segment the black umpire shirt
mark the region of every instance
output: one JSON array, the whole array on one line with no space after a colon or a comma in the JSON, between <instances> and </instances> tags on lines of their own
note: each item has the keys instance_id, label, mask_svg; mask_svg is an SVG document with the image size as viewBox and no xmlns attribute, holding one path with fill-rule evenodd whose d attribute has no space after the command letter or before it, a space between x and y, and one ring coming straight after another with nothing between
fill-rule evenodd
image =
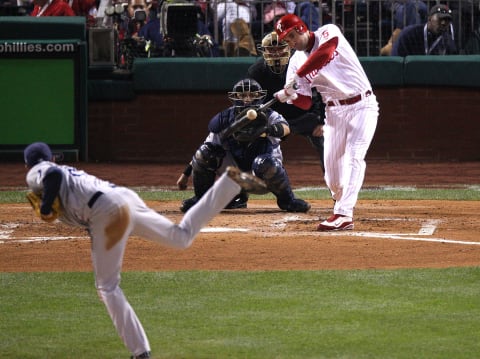
<instances>
[{"instance_id":1,"label":"black umpire shirt","mask_svg":"<svg viewBox=\"0 0 480 359\"><path fill-rule=\"evenodd\" d=\"M324 105L319 94L313 91L312 98L312 105L310 109L306 111L290 104L278 102L273 105L272 109L283 115L291 127L292 132L306 134L310 134L313 129L316 125L324 123ZM286 79L286 70L281 74L274 74L269 68L262 57L258 61L251 65L247 71L247 77L254 79L261 85L262 89L267 90L267 96L265 102L273 98L275 93L284 87ZM298 119L302 119L302 124L298 123Z\"/></svg>"}]
</instances>

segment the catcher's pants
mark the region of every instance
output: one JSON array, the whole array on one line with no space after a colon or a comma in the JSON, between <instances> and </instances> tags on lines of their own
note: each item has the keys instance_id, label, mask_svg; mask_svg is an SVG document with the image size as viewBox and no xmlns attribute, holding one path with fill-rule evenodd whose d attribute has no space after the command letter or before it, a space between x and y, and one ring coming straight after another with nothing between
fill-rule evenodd
<instances>
[{"instance_id":1,"label":"catcher's pants","mask_svg":"<svg viewBox=\"0 0 480 359\"><path fill-rule=\"evenodd\" d=\"M140 236L174 248L185 248L189 247L200 230L234 198L240 191L241 187L224 173L210 190L203 196L199 202L186 213L180 223L176 224L147 206L141 198L132 190L122 187L117 187L99 197L92 206L90 219L89 232L92 239L92 257L97 291L105 305L120 336L133 355L137 355L150 350L150 345L144 330L139 320L119 286L122 263L127 240L130 235Z\"/></svg>"}]
</instances>

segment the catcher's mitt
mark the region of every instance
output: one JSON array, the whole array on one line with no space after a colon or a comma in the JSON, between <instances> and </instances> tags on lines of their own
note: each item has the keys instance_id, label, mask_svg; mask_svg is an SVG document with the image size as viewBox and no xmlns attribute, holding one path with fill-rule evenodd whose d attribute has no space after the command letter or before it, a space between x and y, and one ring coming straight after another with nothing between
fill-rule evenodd
<instances>
[{"instance_id":1,"label":"catcher's mitt","mask_svg":"<svg viewBox=\"0 0 480 359\"><path fill-rule=\"evenodd\" d=\"M257 117L255 120L248 123L243 127L233 133L232 137L236 140L240 142L252 142L265 133L267 126L267 118L265 112L257 112Z\"/></svg>"},{"instance_id":2,"label":"catcher's mitt","mask_svg":"<svg viewBox=\"0 0 480 359\"><path fill-rule=\"evenodd\" d=\"M52 205L51 213L46 215L45 214L41 214L40 209L42 201L41 196L36 194L32 191L28 191L26 196L37 216L43 220L49 222L51 222L58 218L61 213L61 205L58 196L55 199Z\"/></svg>"}]
</instances>

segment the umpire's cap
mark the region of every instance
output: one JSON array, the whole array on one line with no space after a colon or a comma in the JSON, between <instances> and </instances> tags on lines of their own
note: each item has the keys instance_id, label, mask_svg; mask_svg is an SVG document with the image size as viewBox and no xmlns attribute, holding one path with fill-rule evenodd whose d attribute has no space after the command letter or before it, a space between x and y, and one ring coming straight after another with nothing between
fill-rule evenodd
<instances>
[{"instance_id":1,"label":"umpire's cap","mask_svg":"<svg viewBox=\"0 0 480 359\"><path fill-rule=\"evenodd\" d=\"M26 147L24 151L24 160L28 167L33 167L38 163L42 161L51 161L53 157L51 150L48 145L42 142L35 142Z\"/></svg>"}]
</instances>

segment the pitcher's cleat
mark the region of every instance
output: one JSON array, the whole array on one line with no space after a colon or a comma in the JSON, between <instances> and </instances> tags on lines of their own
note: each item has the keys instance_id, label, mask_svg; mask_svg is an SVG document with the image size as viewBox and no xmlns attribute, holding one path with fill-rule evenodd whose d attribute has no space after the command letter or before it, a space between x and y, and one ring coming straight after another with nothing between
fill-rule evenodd
<instances>
[{"instance_id":1,"label":"pitcher's cleat","mask_svg":"<svg viewBox=\"0 0 480 359\"><path fill-rule=\"evenodd\" d=\"M318 231L333 231L348 230L352 230L354 227L353 219L350 217L338 214L334 214L326 220L320 223L317 228Z\"/></svg>"},{"instance_id":2,"label":"pitcher's cleat","mask_svg":"<svg viewBox=\"0 0 480 359\"><path fill-rule=\"evenodd\" d=\"M257 177L251 174L244 172L240 171L237 167L229 166L226 170L227 176L237 183L245 192L256 194L264 194L268 192L267 186L264 181Z\"/></svg>"}]
</instances>

